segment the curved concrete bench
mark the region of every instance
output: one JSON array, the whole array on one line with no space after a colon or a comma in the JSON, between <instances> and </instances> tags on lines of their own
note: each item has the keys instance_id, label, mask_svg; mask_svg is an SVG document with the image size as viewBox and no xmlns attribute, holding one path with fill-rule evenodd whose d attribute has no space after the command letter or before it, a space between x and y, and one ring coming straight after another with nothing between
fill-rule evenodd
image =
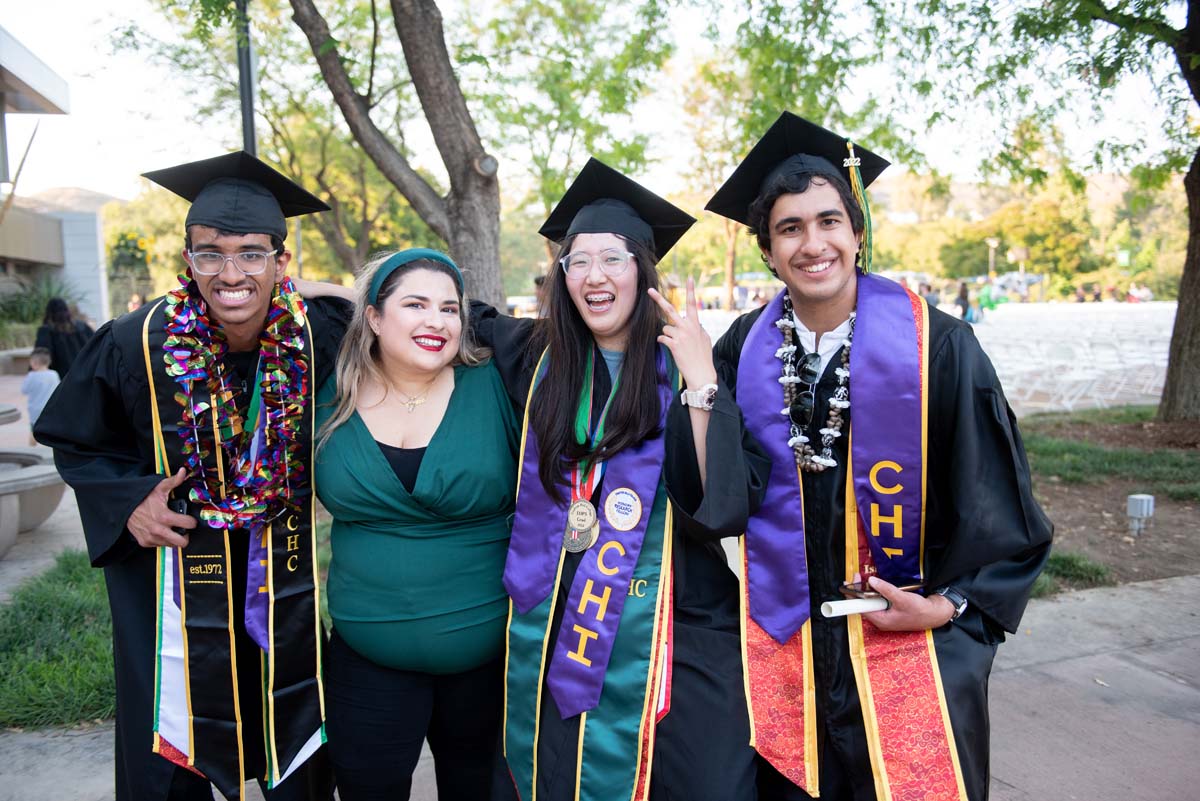
<instances>
[{"instance_id":1,"label":"curved concrete bench","mask_svg":"<svg viewBox=\"0 0 1200 801\"><path fill-rule=\"evenodd\" d=\"M20 410L15 405L7 404L0 404L0 424L6 424L16 422L21 418Z\"/></svg>"},{"instance_id":2,"label":"curved concrete bench","mask_svg":"<svg viewBox=\"0 0 1200 801\"><path fill-rule=\"evenodd\" d=\"M30 531L40 525L54 512L62 498L65 485L52 463L48 451L30 448L0 450L0 557L14 544L18 532Z\"/></svg>"}]
</instances>

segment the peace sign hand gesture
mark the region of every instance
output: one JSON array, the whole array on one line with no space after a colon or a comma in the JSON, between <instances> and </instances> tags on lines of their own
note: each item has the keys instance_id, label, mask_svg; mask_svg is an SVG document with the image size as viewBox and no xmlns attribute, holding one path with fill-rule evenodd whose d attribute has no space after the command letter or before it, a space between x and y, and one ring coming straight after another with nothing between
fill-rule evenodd
<instances>
[{"instance_id":1,"label":"peace sign hand gesture","mask_svg":"<svg viewBox=\"0 0 1200 801\"><path fill-rule=\"evenodd\" d=\"M707 384L716 384L717 375L712 356L712 345L710 337L701 325L699 319L699 306L696 300L693 278L687 278L685 310L681 314L655 289L648 289L648 293L659 306L667 322L657 340L669 349L688 389L695 390Z\"/></svg>"}]
</instances>

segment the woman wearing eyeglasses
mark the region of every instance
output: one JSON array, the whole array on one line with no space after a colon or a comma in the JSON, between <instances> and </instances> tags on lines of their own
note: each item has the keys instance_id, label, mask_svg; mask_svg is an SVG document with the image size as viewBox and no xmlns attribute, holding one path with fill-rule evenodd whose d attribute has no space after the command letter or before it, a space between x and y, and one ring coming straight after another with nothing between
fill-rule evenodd
<instances>
[{"instance_id":1,"label":"woman wearing eyeglasses","mask_svg":"<svg viewBox=\"0 0 1200 801\"><path fill-rule=\"evenodd\" d=\"M480 339L492 345L510 397L524 422L516 512L504 583L511 597L506 668L505 754L517 790L522 799L754 799L754 769L739 658L737 581L727 566L718 538L738 534L757 491L743 446L739 413L717 381L709 339L699 324L693 289L688 285L688 314L680 314L658 295L657 262L695 220L594 158L589 162L539 232L561 245L539 320L514 320L486 311L478 322ZM682 472L694 476L708 539L692 538L677 528L665 477L677 467L665 459L682 437L697 456Z\"/></svg>"},{"instance_id":2,"label":"woman wearing eyeglasses","mask_svg":"<svg viewBox=\"0 0 1200 801\"><path fill-rule=\"evenodd\" d=\"M476 801L491 798L500 732L506 594L501 582L515 489L518 426L495 367L474 343L466 326L462 275L449 256L429 249L410 249L369 262L360 277L355 313L338 356L337 373L318 393L319 436L315 475L319 497L333 515L328 593L333 632L327 655L325 679L330 755L343 801L407 798L423 741L428 740L433 754L440 800Z\"/></svg>"}]
</instances>

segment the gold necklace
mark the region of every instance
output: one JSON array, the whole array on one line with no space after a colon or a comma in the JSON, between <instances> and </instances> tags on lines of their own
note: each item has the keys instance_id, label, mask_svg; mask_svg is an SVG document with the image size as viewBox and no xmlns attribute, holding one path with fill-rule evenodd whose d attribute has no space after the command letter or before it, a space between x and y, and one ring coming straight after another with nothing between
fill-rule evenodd
<instances>
[{"instance_id":1,"label":"gold necklace","mask_svg":"<svg viewBox=\"0 0 1200 801\"><path fill-rule=\"evenodd\" d=\"M409 413L413 413L418 405L422 405L426 400L435 383L441 375L441 371L439 371L426 387L424 392L417 396L410 396L402 391L388 378L388 382L400 397L402 404L406 406Z\"/></svg>"}]
</instances>

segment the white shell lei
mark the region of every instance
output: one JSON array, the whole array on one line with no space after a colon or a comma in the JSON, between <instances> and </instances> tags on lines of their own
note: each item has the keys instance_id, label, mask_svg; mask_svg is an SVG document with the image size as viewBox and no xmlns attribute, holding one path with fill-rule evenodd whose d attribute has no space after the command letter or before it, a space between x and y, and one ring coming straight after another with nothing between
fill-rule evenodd
<instances>
[{"instance_id":1,"label":"white shell lei","mask_svg":"<svg viewBox=\"0 0 1200 801\"><path fill-rule=\"evenodd\" d=\"M833 443L840 437L843 423L842 411L850 407L849 392L849 354L854 332L856 314L852 311L849 316L849 333L841 345L845 348L841 366L834 369L838 382L833 395L828 401L829 411L824 427L818 429L821 436L821 453L816 453L809 443L809 439L795 422L790 420L790 410L787 406L781 410L781 414L789 417L789 432L788 447L793 450L797 464L802 471L819 472L838 465L832 453ZM796 373L796 355L798 350L795 337L795 326L792 320L793 311L790 297L785 294L783 305L783 316L774 323L784 335L784 345L777 350L774 356L782 362L781 374L778 380L787 393L789 387L804 383Z\"/></svg>"}]
</instances>

